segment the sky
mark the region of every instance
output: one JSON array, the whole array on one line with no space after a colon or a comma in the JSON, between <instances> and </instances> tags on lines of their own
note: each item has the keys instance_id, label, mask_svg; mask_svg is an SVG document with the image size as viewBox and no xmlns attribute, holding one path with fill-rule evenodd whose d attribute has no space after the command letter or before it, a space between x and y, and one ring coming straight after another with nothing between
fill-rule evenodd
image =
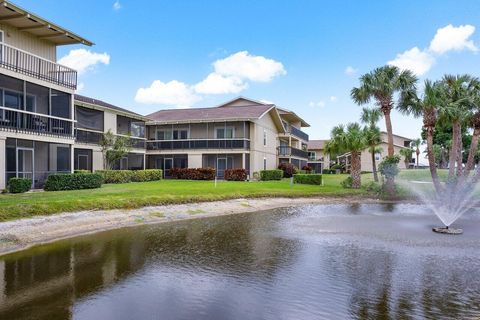
<instances>
[{"instance_id":1,"label":"sky","mask_svg":"<svg viewBox=\"0 0 480 320\"><path fill-rule=\"evenodd\" d=\"M148 114L160 109L186 107L211 107L239 96L270 102L296 112L312 126L304 129L312 139L328 139L332 127L338 124L358 121L362 107L355 104L350 98L350 90L359 84L359 77L377 67L389 64L414 71L419 78L419 88L425 79L437 80L444 74L470 74L480 77L480 30L480 1L339 1L225 0L221 1L197 0L170 1L120 0L15 0L16 4L60 25L94 42L92 47L78 45L58 47L58 61L79 70L79 93L109 102L142 114ZM392 118L394 133L413 138L420 137L421 120L393 113Z\"/></svg>"}]
</instances>

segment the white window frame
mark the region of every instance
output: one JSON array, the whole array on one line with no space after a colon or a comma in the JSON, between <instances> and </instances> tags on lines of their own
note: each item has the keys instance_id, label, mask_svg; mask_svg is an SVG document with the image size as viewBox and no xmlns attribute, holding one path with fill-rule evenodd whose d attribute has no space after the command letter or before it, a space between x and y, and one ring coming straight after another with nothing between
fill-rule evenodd
<instances>
[{"instance_id":1,"label":"white window frame","mask_svg":"<svg viewBox=\"0 0 480 320\"><path fill-rule=\"evenodd\" d=\"M233 126L216 126L215 129L215 139L235 139L235 127ZM224 138L218 138L217 130L220 129L224 130ZM232 131L232 137L230 138L226 138L226 131L227 129L231 129Z\"/></svg>"},{"instance_id":2,"label":"white window frame","mask_svg":"<svg viewBox=\"0 0 480 320\"><path fill-rule=\"evenodd\" d=\"M317 158L316 151L309 151L310 154L309 155L309 160L313 160L313 161L317 160ZM313 156L313 157L310 156L311 153Z\"/></svg>"}]
</instances>

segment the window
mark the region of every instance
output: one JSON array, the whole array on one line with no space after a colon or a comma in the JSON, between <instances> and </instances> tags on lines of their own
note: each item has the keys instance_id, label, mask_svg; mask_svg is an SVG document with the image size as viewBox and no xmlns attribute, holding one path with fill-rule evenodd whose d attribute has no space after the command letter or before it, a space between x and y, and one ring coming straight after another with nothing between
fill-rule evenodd
<instances>
[{"instance_id":1,"label":"window","mask_svg":"<svg viewBox=\"0 0 480 320\"><path fill-rule=\"evenodd\" d=\"M75 106L75 118L77 122L77 127L91 130L95 130L103 132L104 130L104 112L102 111L87 108L79 106Z\"/></svg>"},{"instance_id":2,"label":"window","mask_svg":"<svg viewBox=\"0 0 480 320\"><path fill-rule=\"evenodd\" d=\"M263 145L266 146L267 144L267 132L264 128L263 135Z\"/></svg>"},{"instance_id":3,"label":"window","mask_svg":"<svg viewBox=\"0 0 480 320\"><path fill-rule=\"evenodd\" d=\"M173 130L173 138L174 140L183 139L188 139L188 130L184 129L180 129L176 130Z\"/></svg>"},{"instance_id":4,"label":"window","mask_svg":"<svg viewBox=\"0 0 480 320\"><path fill-rule=\"evenodd\" d=\"M134 137L138 137L143 138L145 137L145 123L142 121L134 120L134 119L123 116L117 115L117 133L119 134L126 135L130 135Z\"/></svg>"},{"instance_id":5,"label":"window","mask_svg":"<svg viewBox=\"0 0 480 320\"><path fill-rule=\"evenodd\" d=\"M315 161L316 159L316 152L312 151L311 150L308 154L309 161L310 160Z\"/></svg>"},{"instance_id":6,"label":"window","mask_svg":"<svg viewBox=\"0 0 480 320\"><path fill-rule=\"evenodd\" d=\"M134 121L136 122L131 122L131 128L130 132L131 136L136 137L141 137L141 138L145 137L145 123L140 121Z\"/></svg>"},{"instance_id":7,"label":"window","mask_svg":"<svg viewBox=\"0 0 480 320\"><path fill-rule=\"evenodd\" d=\"M8 108L18 109L22 109L23 107L23 95L22 93L5 90L4 93L4 106Z\"/></svg>"},{"instance_id":8,"label":"window","mask_svg":"<svg viewBox=\"0 0 480 320\"><path fill-rule=\"evenodd\" d=\"M263 158L263 170L267 170L267 159L265 158Z\"/></svg>"},{"instance_id":9,"label":"window","mask_svg":"<svg viewBox=\"0 0 480 320\"><path fill-rule=\"evenodd\" d=\"M379 153L375 153L375 160L377 161L381 160L381 154Z\"/></svg>"},{"instance_id":10,"label":"window","mask_svg":"<svg viewBox=\"0 0 480 320\"><path fill-rule=\"evenodd\" d=\"M156 139L159 140L172 140L172 131L168 130L157 130L156 133Z\"/></svg>"},{"instance_id":11,"label":"window","mask_svg":"<svg viewBox=\"0 0 480 320\"><path fill-rule=\"evenodd\" d=\"M71 96L70 94L55 90L51 90L51 115L58 117L65 118L70 118L71 100Z\"/></svg>"},{"instance_id":12,"label":"window","mask_svg":"<svg viewBox=\"0 0 480 320\"><path fill-rule=\"evenodd\" d=\"M216 139L230 139L234 138L234 128L230 127L222 127L220 128L216 128L215 132L216 136Z\"/></svg>"}]
</instances>

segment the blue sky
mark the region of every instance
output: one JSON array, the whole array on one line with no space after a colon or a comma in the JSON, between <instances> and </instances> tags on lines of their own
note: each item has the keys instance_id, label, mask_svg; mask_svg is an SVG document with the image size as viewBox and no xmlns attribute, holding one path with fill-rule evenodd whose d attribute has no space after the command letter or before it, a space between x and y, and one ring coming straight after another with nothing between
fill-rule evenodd
<instances>
[{"instance_id":1,"label":"blue sky","mask_svg":"<svg viewBox=\"0 0 480 320\"><path fill-rule=\"evenodd\" d=\"M295 111L313 126L305 131L313 138L327 138L333 125L358 120L361 108L350 100L349 93L360 75L397 58L399 54L405 54L393 63L416 67L420 79L437 79L445 73L470 73L479 77L480 56L476 50L480 44L480 14L480 1L238 1L179 1L87 0L81 1L39 0L18 0L14 2L96 43L93 47L67 46L59 47L58 58L67 57L66 61L78 66L79 60L86 55L88 65L81 65L84 71L80 75L81 93L145 114L164 108L173 108L179 105L191 104L195 107L213 106L239 95L272 102ZM413 138L419 136L422 121L393 114L394 132ZM198 85L209 76L222 82L220 87L211 81ZM137 96L139 88L149 89L156 80L157 85ZM69 50L88 49L73 55ZM345 72L348 66L354 69L350 75ZM430 45L437 33L436 46Z\"/></svg>"}]
</instances>

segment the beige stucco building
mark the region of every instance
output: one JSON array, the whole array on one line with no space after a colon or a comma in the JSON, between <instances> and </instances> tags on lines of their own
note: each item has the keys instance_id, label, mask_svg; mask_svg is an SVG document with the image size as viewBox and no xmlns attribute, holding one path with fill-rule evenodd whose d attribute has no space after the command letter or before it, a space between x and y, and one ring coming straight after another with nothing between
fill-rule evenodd
<instances>
[{"instance_id":1,"label":"beige stucco building","mask_svg":"<svg viewBox=\"0 0 480 320\"><path fill-rule=\"evenodd\" d=\"M308 143L308 166L312 168L315 173L322 173L322 169L330 169L330 155L324 151L325 145L328 140L309 140Z\"/></svg>"}]
</instances>

